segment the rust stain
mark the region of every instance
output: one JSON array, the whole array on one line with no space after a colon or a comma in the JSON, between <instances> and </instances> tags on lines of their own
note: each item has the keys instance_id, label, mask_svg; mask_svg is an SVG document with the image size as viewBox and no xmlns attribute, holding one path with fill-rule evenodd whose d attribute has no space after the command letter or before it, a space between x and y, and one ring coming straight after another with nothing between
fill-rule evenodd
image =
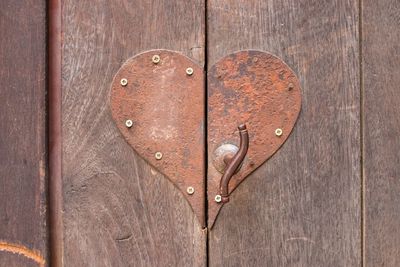
<instances>
[{"instance_id":1,"label":"rust stain","mask_svg":"<svg viewBox=\"0 0 400 267\"><path fill-rule=\"evenodd\" d=\"M0 241L0 251L10 252L11 253L20 255L30 259L36 262L40 267L44 267L46 262L39 252L28 248L22 245L18 244L11 243L4 241Z\"/></svg>"},{"instance_id":2,"label":"rust stain","mask_svg":"<svg viewBox=\"0 0 400 267\"><path fill-rule=\"evenodd\" d=\"M246 124L249 136L249 145L248 152L239 171L235 174L229 182L229 194L250 174L261 165L277 151L287 139L294 126L300 111L301 101L300 84L295 74L282 60L267 52L249 50L230 54L213 65L208 73L208 171L207 175L208 189L208 226L212 227L223 204L214 201L215 197L219 192L219 187L222 175L214 164L217 160L215 158L215 151L224 144L239 145L239 139L236 130L237 125ZM276 136L275 131L278 127L283 130L282 136Z\"/></svg>"}]
</instances>

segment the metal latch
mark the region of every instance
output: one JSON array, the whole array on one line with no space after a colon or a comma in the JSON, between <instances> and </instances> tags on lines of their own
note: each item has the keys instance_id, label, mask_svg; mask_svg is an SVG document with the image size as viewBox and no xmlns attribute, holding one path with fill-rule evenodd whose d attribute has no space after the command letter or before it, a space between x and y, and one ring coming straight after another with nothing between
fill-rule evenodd
<instances>
[{"instance_id":1,"label":"metal latch","mask_svg":"<svg viewBox=\"0 0 400 267\"><path fill-rule=\"evenodd\" d=\"M205 226L205 202L208 198L208 226L212 227L222 205L228 201L231 193L245 178L275 153L288 137L293 128L299 114L301 105L300 84L294 73L283 61L269 53L251 50L234 53L223 58L211 67L207 76L208 87L206 108L203 68L181 53L165 50L152 50L132 57L119 69L113 80L110 99L111 111L117 126L130 146L151 165L166 176L183 194L190 204L202 226ZM205 141L205 125L207 115L207 145ZM207 158L205 154L206 144L208 153ZM208 166L206 179L206 160ZM207 197L205 190L207 181Z\"/></svg>"}]
</instances>

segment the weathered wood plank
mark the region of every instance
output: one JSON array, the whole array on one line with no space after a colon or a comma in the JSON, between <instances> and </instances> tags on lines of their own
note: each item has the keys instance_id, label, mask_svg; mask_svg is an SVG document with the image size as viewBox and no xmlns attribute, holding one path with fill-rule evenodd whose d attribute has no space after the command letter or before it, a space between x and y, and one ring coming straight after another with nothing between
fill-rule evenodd
<instances>
[{"instance_id":1,"label":"weathered wood plank","mask_svg":"<svg viewBox=\"0 0 400 267\"><path fill-rule=\"evenodd\" d=\"M46 116L45 112L46 68L46 1L18 1L6 0L0 2L0 97L1 101L0 110L0 266L38 266L38 262L44 263L47 258L46 201L46 177L47 173L46 150Z\"/></svg>"},{"instance_id":2,"label":"weathered wood plank","mask_svg":"<svg viewBox=\"0 0 400 267\"><path fill-rule=\"evenodd\" d=\"M298 1L258 0L246 1L208 0L208 43L209 67L220 58L229 53L243 49L259 49L271 52L283 59L297 74L302 84L302 111L292 134L284 145L268 162L253 173L231 196L231 202L223 207L214 227L210 232L209 249L211 266L359 266L361 262L360 126L359 114L360 104L359 82L358 1Z\"/></svg>"},{"instance_id":3,"label":"weathered wood plank","mask_svg":"<svg viewBox=\"0 0 400 267\"><path fill-rule=\"evenodd\" d=\"M364 99L363 108L364 114L363 133L363 168L365 184L365 266L400 266L400 235L399 231L400 225L400 138L400 87L400 4L399 0L386 0L382 1L362 0L362 53L363 93Z\"/></svg>"},{"instance_id":4,"label":"weathered wood plank","mask_svg":"<svg viewBox=\"0 0 400 267\"><path fill-rule=\"evenodd\" d=\"M202 229L189 205L179 191L164 177L155 171L136 154L123 138L112 119L109 104L109 95L112 78L125 60L138 53L150 49L161 48L179 51L204 65L204 1L199 0L181 1L93 1L65 0L63 4L63 154L63 187L64 194L65 262L66 266L204 266L206 262L206 232Z\"/></svg>"}]
</instances>

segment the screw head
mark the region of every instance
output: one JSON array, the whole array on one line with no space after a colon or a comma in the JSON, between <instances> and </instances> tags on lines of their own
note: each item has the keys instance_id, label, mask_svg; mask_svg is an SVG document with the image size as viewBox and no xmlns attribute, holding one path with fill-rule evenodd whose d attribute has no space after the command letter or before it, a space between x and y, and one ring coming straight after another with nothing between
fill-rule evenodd
<instances>
[{"instance_id":1,"label":"screw head","mask_svg":"<svg viewBox=\"0 0 400 267\"><path fill-rule=\"evenodd\" d=\"M129 120L126 120L125 124L127 128L131 128L133 124L132 120L128 119Z\"/></svg>"},{"instance_id":2,"label":"screw head","mask_svg":"<svg viewBox=\"0 0 400 267\"><path fill-rule=\"evenodd\" d=\"M155 154L155 158L158 160L161 160L163 156L164 155L160 152L156 152Z\"/></svg>"},{"instance_id":3,"label":"screw head","mask_svg":"<svg viewBox=\"0 0 400 267\"><path fill-rule=\"evenodd\" d=\"M160 61L160 56L158 55L153 55L152 60L152 61L154 64L158 64Z\"/></svg>"},{"instance_id":4,"label":"screw head","mask_svg":"<svg viewBox=\"0 0 400 267\"><path fill-rule=\"evenodd\" d=\"M279 137L282 136L283 132L284 131L280 128L277 128L275 131L275 135Z\"/></svg>"},{"instance_id":5,"label":"screw head","mask_svg":"<svg viewBox=\"0 0 400 267\"><path fill-rule=\"evenodd\" d=\"M193 68L190 67L186 69L186 74L190 76L194 73L194 72Z\"/></svg>"},{"instance_id":6,"label":"screw head","mask_svg":"<svg viewBox=\"0 0 400 267\"><path fill-rule=\"evenodd\" d=\"M215 201L218 203L219 203L223 200L222 199L221 195L216 195L215 197Z\"/></svg>"},{"instance_id":7,"label":"screw head","mask_svg":"<svg viewBox=\"0 0 400 267\"><path fill-rule=\"evenodd\" d=\"M122 78L120 82L120 83L122 86L126 86L128 84L128 80L126 78Z\"/></svg>"},{"instance_id":8,"label":"screw head","mask_svg":"<svg viewBox=\"0 0 400 267\"><path fill-rule=\"evenodd\" d=\"M190 195L194 194L195 190L192 186L188 186L190 187L187 187L187 193Z\"/></svg>"}]
</instances>

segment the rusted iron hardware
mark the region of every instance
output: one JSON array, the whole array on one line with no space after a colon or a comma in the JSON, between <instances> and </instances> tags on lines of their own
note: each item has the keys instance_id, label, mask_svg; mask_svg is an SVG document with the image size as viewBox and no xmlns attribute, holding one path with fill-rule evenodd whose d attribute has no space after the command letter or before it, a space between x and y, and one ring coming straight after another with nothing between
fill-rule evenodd
<instances>
[{"instance_id":1,"label":"rusted iron hardware","mask_svg":"<svg viewBox=\"0 0 400 267\"><path fill-rule=\"evenodd\" d=\"M205 207L205 164L204 121L205 117L204 96L204 76L202 67L187 57L179 53L165 50L153 50L135 56L127 61L118 71L112 83L110 100L112 116L123 136L131 147L152 166L167 177L181 191L192 207L202 226L205 225L204 217Z\"/></svg>"},{"instance_id":2,"label":"rusted iron hardware","mask_svg":"<svg viewBox=\"0 0 400 267\"><path fill-rule=\"evenodd\" d=\"M110 101L112 116L127 143L154 168L167 177L183 194L190 204L202 226L205 226L205 201L208 201L208 227L212 227L222 206L229 201L232 193L243 180L276 152L287 139L293 128L300 112L301 102L300 83L292 70L281 60L275 56L266 52L250 50L237 52L224 57L211 67L208 73L207 144L205 144L205 97L204 76L202 68L190 59L176 52L165 50L151 50L135 56L127 61L118 71L112 83ZM205 180L205 145L208 149L207 162L208 162L207 179ZM205 181L209 189L205 193Z\"/></svg>"},{"instance_id":3,"label":"rusted iron hardware","mask_svg":"<svg viewBox=\"0 0 400 267\"><path fill-rule=\"evenodd\" d=\"M223 58L211 67L208 73L208 125L207 129L208 139L208 173L207 177L208 189L208 227L212 227L223 204L227 201L228 197L243 180L277 151L288 137L294 126L300 111L301 102L300 85L298 80L294 73L282 60L271 54L260 51L249 50L231 54ZM246 124L248 131L248 149L247 154L242 151L247 150L247 143L245 149L238 149L238 145L243 148L247 135L239 128L239 136L235 130L237 125ZM233 160L229 161L229 157L237 160L233 166Z\"/></svg>"},{"instance_id":4,"label":"rusted iron hardware","mask_svg":"<svg viewBox=\"0 0 400 267\"><path fill-rule=\"evenodd\" d=\"M246 125L242 124L238 128L240 136L240 144L238 152L232 157L228 154L224 156L224 161L227 165L220 182L220 186L221 202L225 203L229 202L229 191L228 187L229 185L229 181L239 168L243 161L247 153L249 145L249 137Z\"/></svg>"}]
</instances>

